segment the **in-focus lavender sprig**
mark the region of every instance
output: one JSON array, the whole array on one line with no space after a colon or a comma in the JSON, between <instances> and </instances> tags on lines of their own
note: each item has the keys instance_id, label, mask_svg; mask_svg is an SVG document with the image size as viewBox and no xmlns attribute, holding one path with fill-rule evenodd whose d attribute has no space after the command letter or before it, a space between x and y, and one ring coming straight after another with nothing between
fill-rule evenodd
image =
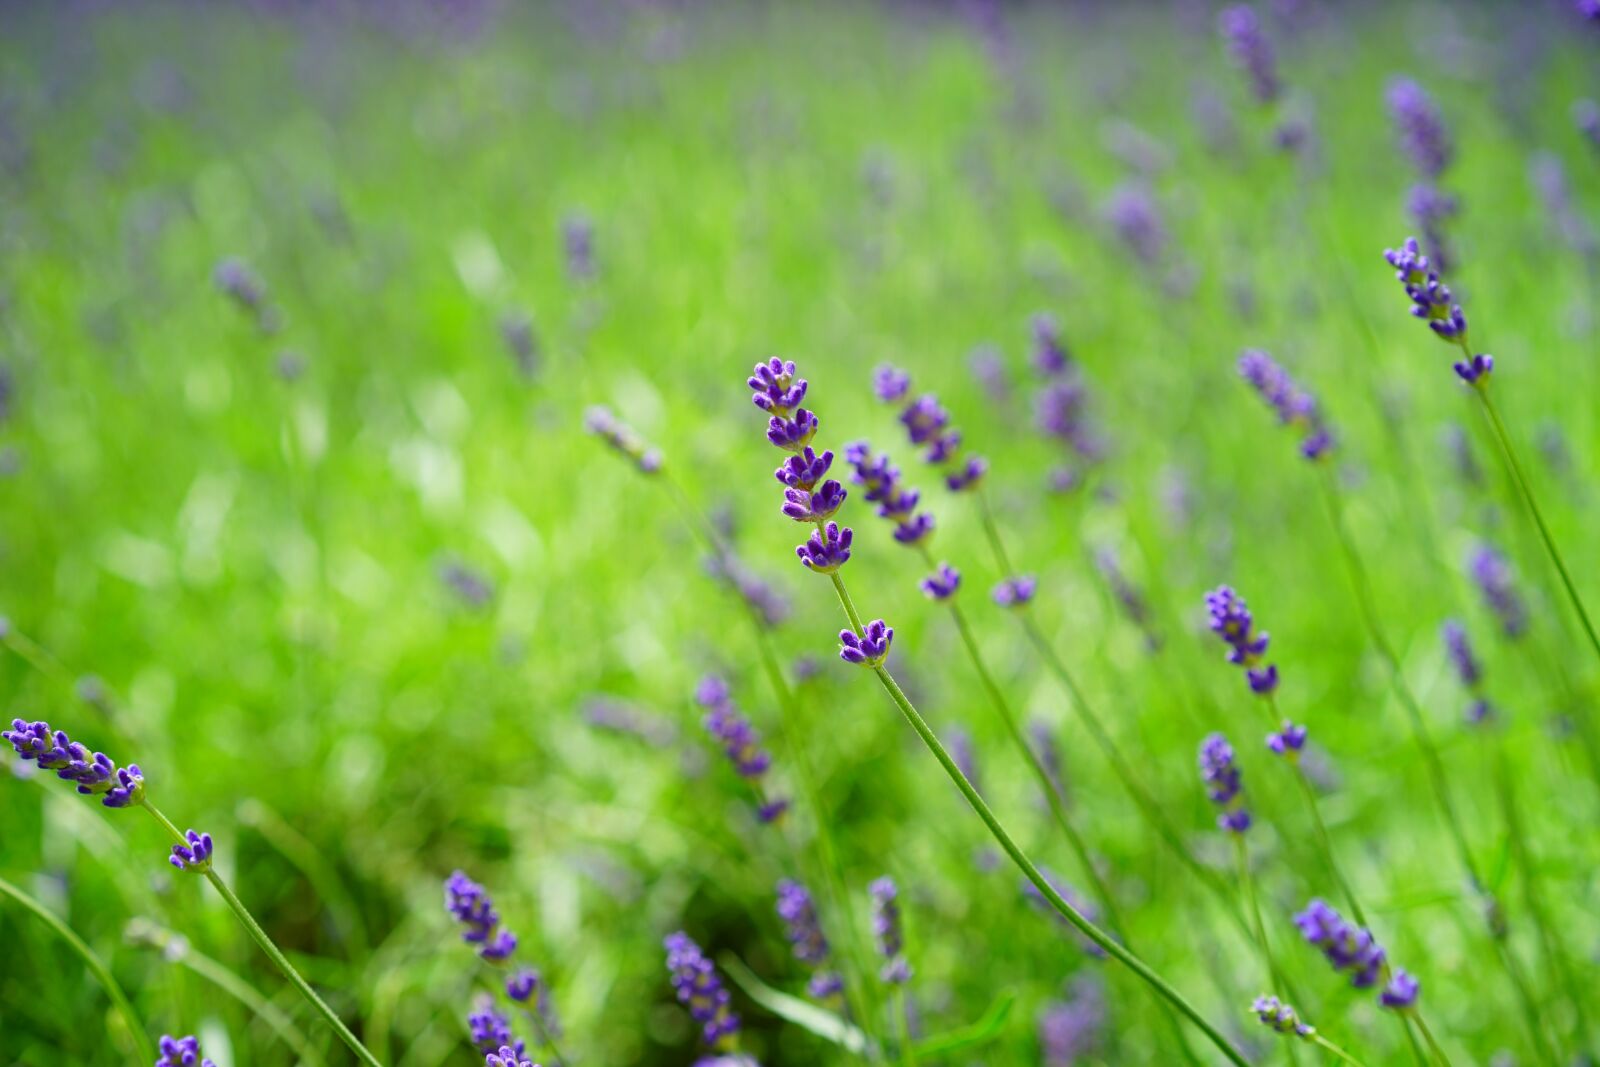
<instances>
[{"instance_id":1,"label":"in-focus lavender sprig","mask_svg":"<svg viewBox=\"0 0 1600 1067\"><path fill-rule=\"evenodd\" d=\"M872 905L872 926L879 954L887 961L880 971L880 979L892 985L901 985L908 982L913 972L905 956L902 921L898 902L899 890L892 877L884 876L871 883L869 889Z\"/></svg>"},{"instance_id":2,"label":"in-focus lavender sprig","mask_svg":"<svg viewBox=\"0 0 1600 1067\"><path fill-rule=\"evenodd\" d=\"M668 936L664 942L667 969L672 973L671 982L677 999L688 1008L692 1018L701 1025L704 1044L716 1051L727 1051L734 1048L741 1018L731 1010L731 998L715 968L699 947L685 932L679 931Z\"/></svg>"},{"instance_id":3,"label":"in-focus lavender sprig","mask_svg":"<svg viewBox=\"0 0 1600 1067\"><path fill-rule=\"evenodd\" d=\"M726 756L738 774L754 783L763 797L758 813L762 822L773 822L787 810L789 803L785 799L767 796L762 784L771 764L771 755L761 744L760 738L753 725L738 709L724 680L716 676L706 676L699 684L694 698L706 711L704 726L720 744Z\"/></svg>"},{"instance_id":4,"label":"in-focus lavender sprig","mask_svg":"<svg viewBox=\"0 0 1600 1067\"><path fill-rule=\"evenodd\" d=\"M1324 901L1319 898L1311 900L1305 910L1295 915L1294 920L1306 941L1319 949L1337 972L1348 974L1354 987L1364 989L1373 987L1388 974L1379 999L1383 1006L1392 1010L1408 1010L1415 1006L1420 994L1420 983L1403 969L1396 969L1389 974L1386 953L1367 929L1347 921Z\"/></svg>"},{"instance_id":5,"label":"in-focus lavender sprig","mask_svg":"<svg viewBox=\"0 0 1600 1067\"><path fill-rule=\"evenodd\" d=\"M59 778L75 783L78 793L88 796L100 796L105 807L121 809L142 804L144 797L144 779L138 764L120 767L102 752L91 752L81 744L72 740L64 730L53 730L45 720L30 722L19 718L13 720L12 730L0 732L0 737L12 745L17 755L44 770L54 770Z\"/></svg>"},{"instance_id":6,"label":"in-focus lavender sprig","mask_svg":"<svg viewBox=\"0 0 1600 1067\"><path fill-rule=\"evenodd\" d=\"M212 836L208 833L199 833L190 828L185 835L186 844L172 846L169 861L178 870L194 873L203 873L211 868L214 848Z\"/></svg>"},{"instance_id":7,"label":"in-focus lavender sprig","mask_svg":"<svg viewBox=\"0 0 1600 1067\"><path fill-rule=\"evenodd\" d=\"M1232 833L1242 833L1250 827L1252 819L1243 801L1242 774L1235 762L1235 753L1225 736L1219 733L1212 733L1202 743L1199 750L1199 766L1211 801L1220 809L1217 819L1219 828Z\"/></svg>"},{"instance_id":8,"label":"in-focus lavender sprig","mask_svg":"<svg viewBox=\"0 0 1600 1067\"><path fill-rule=\"evenodd\" d=\"M1240 356L1237 364L1240 375L1277 414L1282 424L1296 428L1303 433L1299 451L1305 458L1315 461L1329 454L1334 444L1332 435L1322 416L1315 398L1297 386L1288 373L1265 352L1260 350L1246 350Z\"/></svg>"},{"instance_id":9,"label":"in-focus lavender sprig","mask_svg":"<svg viewBox=\"0 0 1600 1067\"><path fill-rule=\"evenodd\" d=\"M1464 353L1470 352L1465 315L1427 256L1423 255L1415 237L1407 237L1399 249L1385 250L1385 259L1395 269L1397 278L1412 302L1412 316L1424 320L1439 339L1460 346ZM1487 354L1475 354L1452 363L1456 374L1470 386L1485 383L1494 366L1493 357Z\"/></svg>"},{"instance_id":10,"label":"in-focus lavender sprig","mask_svg":"<svg viewBox=\"0 0 1600 1067\"><path fill-rule=\"evenodd\" d=\"M1264 631L1255 632L1253 617L1244 601L1231 587L1223 585L1206 594L1205 601L1210 629L1229 647L1227 662L1243 667L1251 692L1263 696L1271 694L1278 687L1279 675L1275 664L1262 664L1270 642L1270 635Z\"/></svg>"},{"instance_id":11,"label":"in-focus lavender sprig","mask_svg":"<svg viewBox=\"0 0 1600 1067\"><path fill-rule=\"evenodd\" d=\"M155 1062L154 1067L217 1067L210 1058L203 1057L197 1037L191 1036L176 1038L164 1034L159 1040L158 1048L161 1056Z\"/></svg>"},{"instance_id":12,"label":"in-focus lavender sprig","mask_svg":"<svg viewBox=\"0 0 1600 1067\"><path fill-rule=\"evenodd\" d=\"M517 935L500 926L500 917L487 890L481 885L471 880L464 872L457 870L444 882L445 909L462 927L462 940L477 947L477 951L483 959L493 962L503 961L511 956L518 944Z\"/></svg>"},{"instance_id":13,"label":"in-focus lavender sprig","mask_svg":"<svg viewBox=\"0 0 1600 1067\"><path fill-rule=\"evenodd\" d=\"M820 920L809 891L800 883L785 879L777 885L776 911L786 926L785 936L791 945L796 959L808 965L814 972L807 986L808 995L818 1000L826 1000L839 994L843 988L843 980L839 973L827 967L830 956L830 945L822 930Z\"/></svg>"},{"instance_id":14,"label":"in-focus lavender sprig","mask_svg":"<svg viewBox=\"0 0 1600 1067\"><path fill-rule=\"evenodd\" d=\"M880 619L867 623L859 635L855 631L847 629L839 631L840 657L846 662L869 668L881 665L888 655L894 636L894 630L886 624L884 620Z\"/></svg>"}]
</instances>

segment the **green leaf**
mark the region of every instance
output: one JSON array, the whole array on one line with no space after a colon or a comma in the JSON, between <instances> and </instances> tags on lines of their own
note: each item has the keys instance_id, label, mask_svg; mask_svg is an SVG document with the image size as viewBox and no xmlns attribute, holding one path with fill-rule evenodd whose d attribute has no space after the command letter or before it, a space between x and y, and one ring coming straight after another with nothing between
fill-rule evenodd
<instances>
[{"instance_id":1,"label":"green leaf","mask_svg":"<svg viewBox=\"0 0 1600 1067\"><path fill-rule=\"evenodd\" d=\"M862 1054L868 1047L866 1036L862 1031L838 1015L808 1001L774 989L764 983L735 956L726 953L717 960L721 966L753 1001L773 1014L853 1053Z\"/></svg>"},{"instance_id":2,"label":"green leaf","mask_svg":"<svg viewBox=\"0 0 1600 1067\"><path fill-rule=\"evenodd\" d=\"M915 1052L918 1059L928 1056L948 1053L988 1042L998 1036L1016 1000L1016 992L1008 989L1001 991L980 1020L961 1028L925 1038L915 1044Z\"/></svg>"}]
</instances>

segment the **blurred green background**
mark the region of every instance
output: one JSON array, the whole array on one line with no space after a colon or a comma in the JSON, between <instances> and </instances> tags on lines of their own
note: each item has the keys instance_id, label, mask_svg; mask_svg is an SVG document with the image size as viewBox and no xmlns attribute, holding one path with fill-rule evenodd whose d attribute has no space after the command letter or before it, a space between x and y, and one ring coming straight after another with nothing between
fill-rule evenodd
<instances>
[{"instance_id":1,"label":"blurred green background","mask_svg":"<svg viewBox=\"0 0 1600 1067\"><path fill-rule=\"evenodd\" d=\"M1538 1063L1434 815L1421 760L1366 637L1307 465L1233 369L1240 348L1266 347L1322 400L1341 442L1335 465L1388 628L1430 716L1480 863L1504 900L1551 1037L1575 1056L1587 1031L1557 979L1557 958L1594 980L1596 792L1571 724L1592 713L1596 673L1445 349L1413 321L1380 251L1405 237L1408 175L1383 107L1385 80L1408 71L1437 99L1457 142L1454 286L1496 367L1496 392L1583 592L1597 599L1593 470L1600 451L1595 262L1528 177L1536 152L1563 163L1579 224L1600 212L1600 155L1568 118L1573 99L1600 93L1600 32L1557 4L1266 5L1291 103L1315 133L1299 158L1279 152L1217 37L1212 5L647 4L497 5L0 4L0 554L7 714L47 720L143 771L167 814L216 835L220 867L265 926L388 1065L472 1064L463 1015L483 974L441 910L440 881L457 866L483 882L549 982L574 1064L681 1064L694 1059L695 1029L671 997L659 941L679 927L782 991L804 987L773 910L773 883L810 872L818 820L836 837L854 928L867 939L867 882L892 873L903 887L918 1030L936 1036L1011 1005L983 1040L928 1063L1044 1064L1036 1019L1086 972L1106 990L1107 1038L1082 1063L1178 1063L1148 996L1029 902L958 795L870 678L834 657L840 617L826 582L800 569L744 376L773 353L799 361L830 448L863 437L893 452L938 518L934 552L966 574L966 604L1006 693L1060 745L1071 806L1152 965L1269 1059L1285 1055L1243 1010L1270 983L1255 954L1149 832L988 590L996 580L973 509L938 486L868 389L877 362L905 365L994 465L989 488L1015 554L1042 584L1035 612L1197 853L1231 869L1195 769L1195 746L1215 728L1234 737L1259 825L1250 838L1271 935L1310 1020L1371 1064L1409 1062L1397 1030L1296 938L1289 916L1326 885L1292 784L1259 744L1260 714L1201 621L1202 592L1231 581L1273 636L1284 712L1310 724L1333 839L1394 960L1422 977L1430 1020L1456 1063ZM21 774L0 778L0 874L38 897L107 960L152 1030L196 1034L221 1067L307 1063L228 984L257 989L328 1063L350 1062L202 883L169 870L157 826ZM1032 855L1079 883L944 614L915 589L924 567L852 498L857 551L845 573L864 612L896 626L893 666L936 729L971 736L983 791ZM26 1065L128 1063L129 1046L101 988L44 924L0 900L0 1061ZM804 662L803 715L786 736L748 628L667 494L582 431L583 409L604 402L663 452L671 473L793 607L775 638L788 665ZM768 829L698 722L696 679L721 672L774 751L776 779L792 792L797 742L818 772L822 805ZM1075 490L1049 487L1059 449L1033 430L1029 318L1053 313L1084 375L1106 454ZM1484 540L1508 553L1535 621L1523 641L1501 641L1463 565ZM1437 633L1448 616L1473 632L1503 728L1471 733ZM748 1050L769 1065L851 1061L739 991ZM1513 766L1535 878L1520 877L1490 770L1498 748ZM1146 260L1118 239L1109 205L1147 195L1166 239ZM1149 602L1157 652L1121 610L1094 557L1108 550ZM265 286L266 324L216 289L212 271L234 256ZM644 738L593 725L594 701L623 702L650 725ZM571 269L563 230L592 226L593 273ZM1560 940L1541 944L1525 905L1531 887Z\"/></svg>"}]
</instances>

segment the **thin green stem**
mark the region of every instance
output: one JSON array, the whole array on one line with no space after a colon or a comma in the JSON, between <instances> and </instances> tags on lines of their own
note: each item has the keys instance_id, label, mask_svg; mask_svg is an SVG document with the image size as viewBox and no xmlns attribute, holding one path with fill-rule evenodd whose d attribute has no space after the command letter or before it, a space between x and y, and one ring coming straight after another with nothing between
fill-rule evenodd
<instances>
[{"instance_id":1,"label":"thin green stem","mask_svg":"<svg viewBox=\"0 0 1600 1067\"><path fill-rule=\"evenodd\" d=\"M304 979L231 889L214 870L208 868L203 873L253 939L284 976L320 1015L363 1064L375 1067L382 1065ZM186 843L185 835L157 808L147 800L142 805L168 832L179 843Z\"/></svg>"},{"instance_id":2,"label":"thin green stem","mask_svg":"<svg viewBox=\"0 0 1600 1067\"><path fill-rule=\"evenodd\" d=\"M907 1067L917 1067L917 1058L911 1031L909 998L902 987L894 996L896 1017L900 1040L902 1062Z\"/></svg>"},{"instance_id":3,"label":"thin green stem","mask_svg":"<svg viewBox=\"0 0 1600 1067\"><path fill-rule=\"evenodd\" d=\"M1412 1017L1433 1056L1445 1067L1450 1067L1451 1061L1440 1046L1419 1013L1411 1012ZM1555 1062L1552 1058L1551 1063Z\"/></svg>"},{"instance_id":4,"label":"thin green stem","mask_svg":"<svg viewBox=\"0 0 1600 1067\"><path fill-rule=\"evenodd\" d=\"M1343 1063L1351 1064L1355 1067L1363 1067L1360 1061L1319 1034L1313 1034L1310 1040Z\"/></svg>"},{"instance_id":5,"label":"thin green stem","mask_svg":"<svg viewBox=\"0 0 1600 1067\"><path fill-rule=\"evenodd\" d=\"M1546 551L1558 573L1567 597L1578 617L1593 652L1600 659L1600 638L1571 576L1570 572L1539 507L1497 408L1490 396L1486 380L1480 379L1473 390L1481 401L1483 409L1491 426L1502 456L1535 523ZM1463 350L1472 358L1463 341Z\"/></svg>"},{"instance_id":6,"label":"thin green stem","mask_svg":"<svg viewBox=\"0 0 1600 1067\"><path fill-rule=\"evenodd\" d=\"M123 1019L140 1061L145 1063L154 1062L155 1048L143 1023L108 967L90 947L64 922L28 893L5 879L0 877L0 892L9 897L40 920L78 956L104 990Z\"/></svg>"},{"instance_id":7,"label":"thin green stem","mask_svg":"<svg viewBox=\"0 0 1600 1067\"><path fill-rule=\"evenodd\" d=\"M1253 878L1250 870L1247 846L1243 833L1233 833L1239 881L1246 897L1248 909L1254 925L1255 940L1274 985L1282 990L1294 1001L1299 1002L1300 998L1291 985L1286 975L1279 966L1272 951L1261 912ZM1290 1042L1285 1047L1291 1063L1298 1065L1299 1061L1294 1044Z\"/></svg>"}]
</instances>

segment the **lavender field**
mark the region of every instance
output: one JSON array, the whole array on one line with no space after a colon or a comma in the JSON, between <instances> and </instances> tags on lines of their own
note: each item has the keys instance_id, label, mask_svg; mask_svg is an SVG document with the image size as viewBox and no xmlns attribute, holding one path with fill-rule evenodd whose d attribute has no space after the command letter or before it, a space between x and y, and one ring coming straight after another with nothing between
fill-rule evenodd
<instances>
[{"instance_id":1,"label":"lavender field","mask_svg":"<svg viewBox=\"0 0 1600 1067\"><path fill-rule=\"evenodd\" d=\"M13 0L0 3L0 697L0 1065L438 1067L1195 1065L1600 1066L1600 0L1479 3L697 2Z\"/></svg>"}]
</instances>

